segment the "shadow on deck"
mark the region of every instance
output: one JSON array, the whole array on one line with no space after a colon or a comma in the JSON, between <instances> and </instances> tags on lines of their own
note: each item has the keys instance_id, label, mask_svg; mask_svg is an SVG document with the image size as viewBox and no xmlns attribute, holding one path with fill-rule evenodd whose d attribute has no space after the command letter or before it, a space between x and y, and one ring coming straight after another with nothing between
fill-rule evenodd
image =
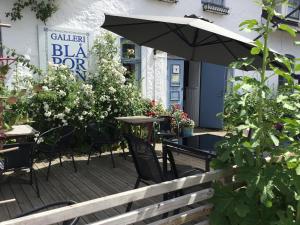
<instances>
[{"instance_id":1,"label":"shadow on deck","mask_svg":"<svg viewBox=\"0 0 300 225\"><path fill-rule=\"evenodd\" d=\"M123 157L115 156L116 168L112 168L112 164L109 156L93 157L89 165L86 164L87 160L86 156L76 157L76 164L79 171L75 173L70 159L65 157L61 168L58 158L52 165L49 180L46 182L47 162L40 162L35 164L34 167L37 173L40 191L40 198L38 198L32 185L13 182L0 184L0 200L16 198L15 202L0 205L0 221L4 221L13 218L22 213L47 204L60 201L72 200L77 202L81 202L133 189L137 176L134 166L130 158L125 161ZM106 218L117 215L125 212L125 206L123 206L82 217L78 224L84 224L94 222ZM144 206L153 203L155 199L150 199L136 203L136 206ZM162 198L156 198L158 201Z\"/></svg>"},{"instance_id":2,"label":"shadow on deck","mask_svg":"<svg viewBox=\"0 0 300 225\"><path fill-rule=\"evenodd\" d=\"M63 158L63 165L61 167L57 158L51 168L49 181L46 181L46 175L48 163L43 161L35 164L34 167L36 171L38 179L40 192L40 198L38 198L33 186L26 184L12 182L0 184L0 201L15 198L15 202L0 205L0 222L13 218L20 214L45 205L55 202L70 200L81 202L133 189L137 176L134 166L130 157L126 159L115 153L116 168L112 168L111 160L109 155L102 155L101 158L94 156L88 166L87 163L87 156L78 156L75 158L78 171L75 174L71 159L66 157ZM125 206L121 206L85 216L80 219L78 224L87 224L117 215L125 212ZM134 203L133 209L162 201L162 197L155 197ZM203 162L193 159L189 159L182 155L177 163L183 162L200 166L204 166ZM137 223L141 225L146 223Z\"/></svg>"}]
</instances>

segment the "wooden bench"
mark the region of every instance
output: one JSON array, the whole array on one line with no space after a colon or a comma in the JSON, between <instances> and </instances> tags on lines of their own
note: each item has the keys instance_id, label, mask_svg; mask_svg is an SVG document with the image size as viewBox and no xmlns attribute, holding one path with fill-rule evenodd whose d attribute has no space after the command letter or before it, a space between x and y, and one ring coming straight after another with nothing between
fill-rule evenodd
<instances>
[{"instance_id":1,"label":"wooden bench","mask_svg":"<svg viewBox=\"0 0 300 225\"><path fill-rule=\"evenodd\" d=\"M47 225L90 214L136 201L191 187L217 180L222 180L233 175L234 170L218 170L178 179L137 189L124 192L83 202L69 206L59 208L24 217L2 222L0 225ZM173 211L190 205L208 200L214 195L214 190L211 188L207 188L193 193L187 194L148 206L141 208L106 219L93 223L93 225L121 225L130 224L141 221ZM199 206L177 214L170 213L172 216L162 219L162 217L157 221L151 223L150 225L161 225L170 224L175 225L182 224L193 221L196 225L209 225L209 222L207 218L213 207L213 205L209 203L204 203Z\"/></svg>"}]
</instances>

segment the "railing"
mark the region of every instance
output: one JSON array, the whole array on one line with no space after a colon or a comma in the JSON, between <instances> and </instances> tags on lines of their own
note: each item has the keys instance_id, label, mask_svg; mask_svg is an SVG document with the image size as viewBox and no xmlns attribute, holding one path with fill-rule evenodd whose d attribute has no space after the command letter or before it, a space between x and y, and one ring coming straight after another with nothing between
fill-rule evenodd
<instances>
[{"instance_id":1,"label":"railing","mask_svg":"<svg viewBox=\"0 0 300 225\"><path fill-rule=\"evenodd\" d=\"M145 187L87 201L72 205L51 210L3 222L0 225L48 225L68 220L77 217L86 215L132 202L164 194L217 180L222 180L233 175L234 171L233 169L231 170L218 170L191 176ZM123 225L138 222L171 211L206 200L212 197L214 193L213 188L209 188L158 203L109 218L97 222L92 225ZM209 223L205 217L211 212L213 205L208 203L201 206L173 216L155 222L150 225L176 224L180 224L192 221L203 219L198 225L208 225Z\"/></svg>"}]
</instances>

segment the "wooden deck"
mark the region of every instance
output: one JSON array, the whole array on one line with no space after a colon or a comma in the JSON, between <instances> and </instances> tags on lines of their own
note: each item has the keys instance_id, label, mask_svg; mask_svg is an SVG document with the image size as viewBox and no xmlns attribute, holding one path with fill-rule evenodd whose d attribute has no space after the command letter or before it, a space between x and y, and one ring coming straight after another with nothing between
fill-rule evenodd
<instances>
[{"instance_id":1,"label":"wooden deck","mask_svg":"<svg viewBox=\"0 0 300 225\"><path fill-rule=\"evenodd\" d=\"M52 166L49 181L46 181L47 162L40 162L34 165L37 172L41 197L38 198L32 186L26 184L22 184L14 182L0 184L0 201L3 200L15 198L16 202L0 205L0 222L14 217L19 214L47 204L59 201L71 200L80 202L133 189L137 176L134 166L131 159L125 160L117 154L115 156L116 164L116 168L112 168L112 164L109 155L98 157L93 157L89 165L86 164L87 160L87 156L80 156L76 157L76 163L79 171L75 173L70 159L65 157L61 168L57 159ZM125 206L121 206L116 208L82 217L78 224L87 224L125 212ZM133 206L133 208L149 205L162 200L161 196L137 202ZM202 162L190 160L188 162L200 165ZM182 160L186 163L187 159L183 156Z\"/></svg>"}]
</instances>

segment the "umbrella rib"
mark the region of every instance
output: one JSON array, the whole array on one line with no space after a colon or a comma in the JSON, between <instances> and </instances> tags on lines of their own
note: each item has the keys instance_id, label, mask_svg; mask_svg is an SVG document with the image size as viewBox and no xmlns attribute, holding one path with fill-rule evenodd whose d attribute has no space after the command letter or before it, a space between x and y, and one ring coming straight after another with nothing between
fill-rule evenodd
<instances>
[{"instance_id":1,"label":"umbrella rib","mask_svg":"<svg viewBox=\"0 0 300 225\"><path fill-rule=\"evenodd\" d=\"M196 42L198 38L199 33L199 29L196 28L195 30L193 44L193 48L192 55L191 59L193 59L195 55L196 47L195 49L196 45Z\"/></svg>"},{"instance_id":2,"label":"umbrella rib","mask_svg":"<svg viewBox=\"0 0 300 225\"><path fill-rule=\"evenodd\" d=\"M182 28L178 28L178 29L173 32L181 39L181 40L185 42L188 46L193 47L192 45L187 39L180 29ZM167 25L169 28L170 29L171 29L169 25L167 23ZM176 27L179 27L177 26L179 25L175 24Z\"/></svg>"},{"instance_id":3,"label":"umbrella rib","mask_svg":"<svg viewBox=\"0 0 300 225\"><path fill-rule=\"evenodd\" d=\"M199 41L200 42L195 43L195 46L198 46L199 44L199 46L205 41L209 39L216 34L212 34L208 36Z\"/></svg>"},{"instance_id":4,"label":"umbrella rib","mask_svg":"<svg viewBox=\"0 0 300 225\"><path fill-rule=\"evenodd\" d=\"M130 26L141 25L145 25L159 23L158 21L150 21L146 22L133 23L127 24L120 24L106 25L102 25L103 28L109 28L121 26Z\"/></svg>"},{"instance_id":5,"label":"umbrella rib","mask_svg":"<svg viewBox=\"0 0 300 225\"><path fill-rule=\"evenodd\" d=\"M231 50L224 42L225 41L222 41L220 37L216 35L215 36L220 42L227 50L232 56L236 61L238 58Z\"/></svg>"},{"instance_id":6,"label":"umbrella rib","mask_svg":"<svg viewBox=\"0 0 300 225\"><path fill-rule=\"evenodd\" d=\"M145 41L141 43L138 44L140 45L144 45L154 40L166 35L179 29L187 25L181 25L178 29L178 27L172 29L169 27L168 27L170 30L160 34Z\"/></svg>"},{"instance_id":7,"label":"umbrella rib","mask_svg":"<svg viewBox=\"0 0 300 225\"><path fill-rule=\"evenodd\" d=\"M227 40L229 41L213 41L204 43L196 46L196 47L200 47L205 46L218 44L223 43L228 43L233 41L231 40Z\"/></svg>"}]
</instances>

